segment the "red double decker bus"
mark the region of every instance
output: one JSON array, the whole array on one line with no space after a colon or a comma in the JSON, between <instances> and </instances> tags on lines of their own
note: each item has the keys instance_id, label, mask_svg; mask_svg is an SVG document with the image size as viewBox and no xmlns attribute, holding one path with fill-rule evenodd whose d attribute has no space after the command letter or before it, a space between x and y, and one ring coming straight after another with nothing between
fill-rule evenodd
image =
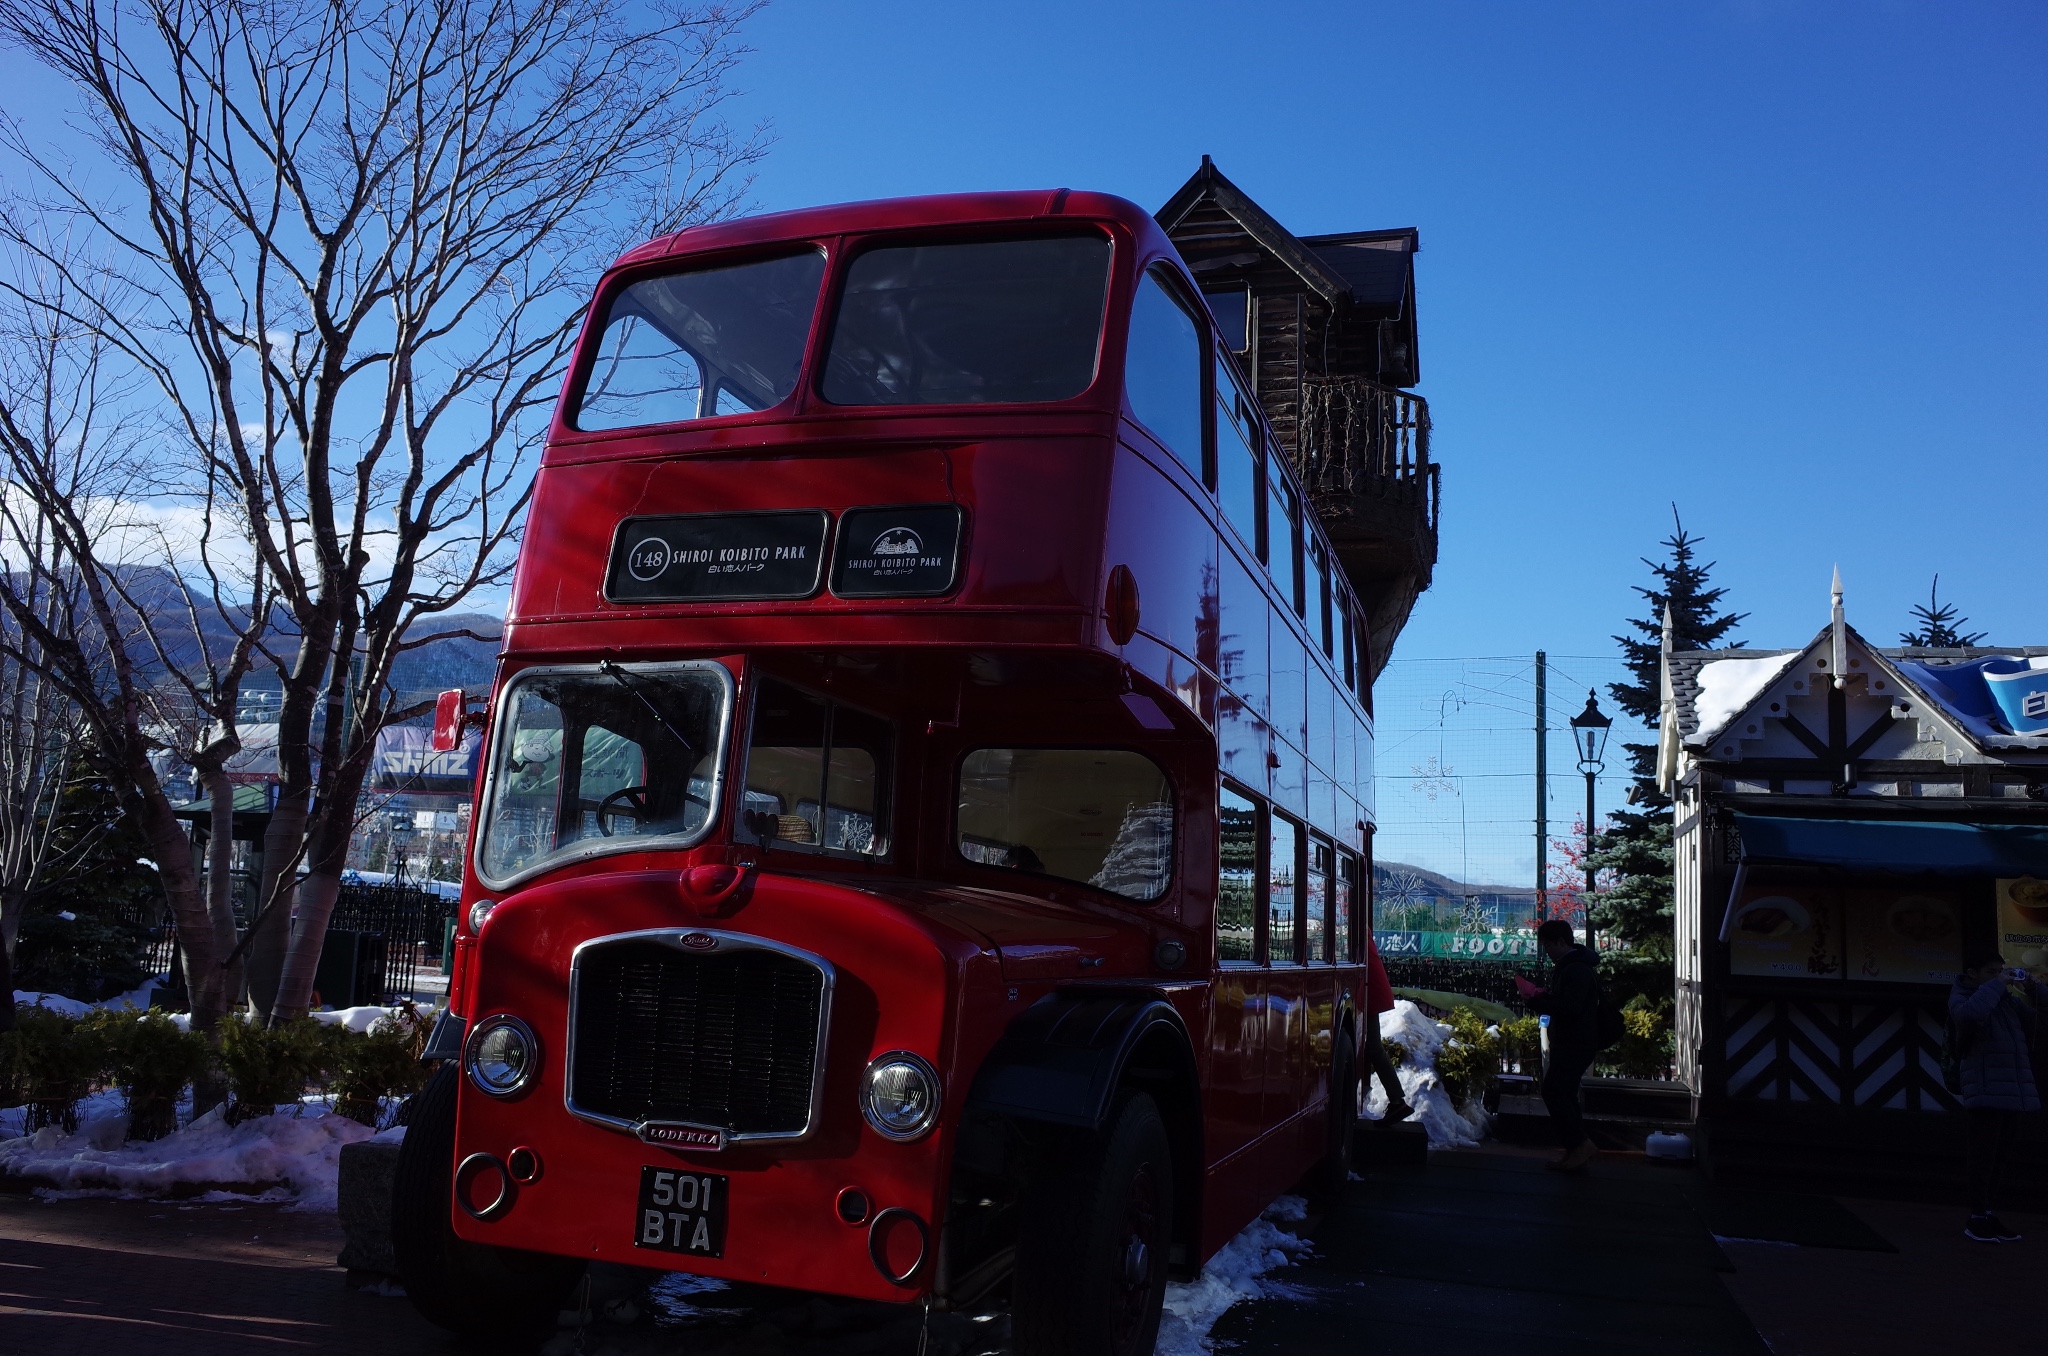
<instances>
[{"instance_id":1,"label":"red double decker bus","mask_svg":"<svg viewBox=\"0 0 2048 1356\"><path fill-rule=\"evenodd\" d=\"M500 1332L551 1317L584 1263L601 1260L857 1297L963 1307L1007 1284L1020 1353L1149 1352L1169 1275L1189 1275L1272 1200L1314 1174L1343 1179L1355 1116L1371 815L1366 630L1331 550L1176 251L1149 215L1119 198L1062 190L880 201L697 226L631 251L601 281L556 415L531 504L486 735L448 1014L429 1050L446 1061L416 1103L399 1170L395 1241L409 1292L427 1316L458 1331Z\"/></svg>"}]
</instances>

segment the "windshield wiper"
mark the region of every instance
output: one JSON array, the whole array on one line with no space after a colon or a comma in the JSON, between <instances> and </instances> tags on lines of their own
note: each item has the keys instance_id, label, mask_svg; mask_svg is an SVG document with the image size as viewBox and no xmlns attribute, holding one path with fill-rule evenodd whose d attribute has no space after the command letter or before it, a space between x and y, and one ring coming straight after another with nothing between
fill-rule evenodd
<instances>
[{"instance_id":1,"label":"windshield wiper","mask_svg":"<svg viewBox=\"0 0 2048 1356\"><path fill-rule=\"evenodd\" d=\"M612 661L600 661L599 670L625 687L678 745L687 759L694 765L696 751L692 742L679 732L664 713L646 694L635 680L646 681Z\"/></svg>"}]
</instances>

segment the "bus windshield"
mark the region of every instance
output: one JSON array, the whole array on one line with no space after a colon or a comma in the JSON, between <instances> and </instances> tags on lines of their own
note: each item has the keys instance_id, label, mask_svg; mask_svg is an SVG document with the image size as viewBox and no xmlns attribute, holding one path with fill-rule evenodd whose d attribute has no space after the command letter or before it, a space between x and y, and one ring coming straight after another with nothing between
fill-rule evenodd
<instances>
[{"instance_id":1,"label":"bus windshield","mask_svg":"<svg viewBox=\"0 0 2048 1356\"><path fill-rule=\"evenodd\" d=\"M561 860L615 851L688 845L706 833L718 793L732 689L726 670L713 664L607 665L534 671L517 676L502 696L477 863L479 875L495 889Z\"/></svg>"},{"instance_id":2,"label":"bus windshield","mask_svg":"<svg viewBox=\"0 0 2048 1356\"><path fill-rule=\"evenodd\" d=\"M1091 235L1003 241L977 241L871 248L856 256L848 268L820 387L825 400L842 405L912 405L1043 402L1071 399L1085 391L1094 379L1109 275L1110 241Z\"/></svg>"},{"instance_id":3,"label":"bus windshield","mask_svg":"<svg viewBox=\"0 0 2048 1356\"><path fill-rule=\"evenodd\" d=\"M824 269L823 253L811 250L781 258L646 278L625 287L610 302L592 366L579 393L574 424L584 431L601 431L753 412L781 403L795 390Z\"/></svg>"}]
</instances>

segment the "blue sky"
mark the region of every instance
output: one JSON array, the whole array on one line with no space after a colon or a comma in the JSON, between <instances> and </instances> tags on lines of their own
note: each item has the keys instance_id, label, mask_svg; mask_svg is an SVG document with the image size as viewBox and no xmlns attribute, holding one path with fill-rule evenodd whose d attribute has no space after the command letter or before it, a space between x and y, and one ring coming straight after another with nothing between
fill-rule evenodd
<instances>
[{"instance_id":1,"label":"blue sky","mask_svg":"<svg viewBox=\"0 0 2048 1356\"><path fill-rule=\"evenodd\" d=\"M1994 641L2048 644L2041 536L2048 474L2048 6L1704 0L1686 4L848 4L779 0L752 22L736 114L769 120L777 140L755 186L760 208L961 189L1066 185L1108 190L1157 207L1205 154L1297 233L1417 225L1422 362L1446 479L1441 565L1395 657L1606 652L1676 503L1749 621L1738 634L1755 644L1798 644L1825 623L1829 567L1842 564L1852 625L1890 641L1939 570L1944 589Z\"/></svg>"}]
</instances>

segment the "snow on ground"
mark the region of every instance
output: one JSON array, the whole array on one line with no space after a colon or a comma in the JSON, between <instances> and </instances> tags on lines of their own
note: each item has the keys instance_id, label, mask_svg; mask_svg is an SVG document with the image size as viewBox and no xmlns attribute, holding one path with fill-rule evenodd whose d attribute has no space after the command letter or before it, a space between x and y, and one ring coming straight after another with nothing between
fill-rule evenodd
<instances>
[{"instance_id":1,"label":"snow on ground","mask_svg":"<svg viewBox=\"0 0 2048 1356\"><path fill-rule=\"evenodd\" d=\"M13 995L16 1006L37 1006L73 1018L82 1017L92 1010L92 1005L60 995L35 991L14 990Z\"/></svg>"},{"instance_id":2,"label":"snow on ground","mask_svg":"<svg viewBox=\"0 0 2048 1356\"><path fill-rule=\"evenodd\" d=\"M1451 1034L1451 1027L1426 1015L1412 1001L1397 998L1394 1009L1380 1015L1381 1039L1400 1043L1408 1054L1396 1071L1405 1099L1417 1110L1410 1119L1424 1126L1431 1149L1477 1145L1488 1129L1487 1113L1475 1098L1461 1113L1435 1071L1435 1055ZM1385 1116L1387 1096L1375 1077L1367 1081L1365 1114L1375 1121Z\"/></svg>"},{"instance_id":3,"label":"snow on ground","mask_svg":"<svg viewBox=\"0 0 2048 1356\"><path fill-rule=\"evenodd\" d=\"M80 1131L67 1137L58 1127L47 1127L33 1135L0 1141L0 1172L42 1180L55 1194L114 1194L146 1197L166 1194L182 1184L282 1186L303 1210L335 1210L339 1152L344 1145L372 1138L373 1130L334 1113L267 1115L230 1127L216 1108L170 1136L152 1142L125 1144L126 1114L92 1107L90 1098L81 1108Z\"/></svg>"},{"instance_id":4,"label":"snow on ground","mask_svg":"<svg viewBox=\"0 0 2048 1356\"><path fill-rule=\"evenodd\" d=\"M1304 1200L1288 1195L1277 1200L1268 1210L1214 1255L1194 1282L1168 1284L1156 1350L1157 1356L1204 1356L1215 1349L1209 1335L1218 1318L1240 1301L1289 1294L1288 1286L1268 1278L1270 1272L1299 1260L1311 1251L1311 1244L1280 1226L1298 1223L1307 1215Z\"/></svg>"}]
</instances>

